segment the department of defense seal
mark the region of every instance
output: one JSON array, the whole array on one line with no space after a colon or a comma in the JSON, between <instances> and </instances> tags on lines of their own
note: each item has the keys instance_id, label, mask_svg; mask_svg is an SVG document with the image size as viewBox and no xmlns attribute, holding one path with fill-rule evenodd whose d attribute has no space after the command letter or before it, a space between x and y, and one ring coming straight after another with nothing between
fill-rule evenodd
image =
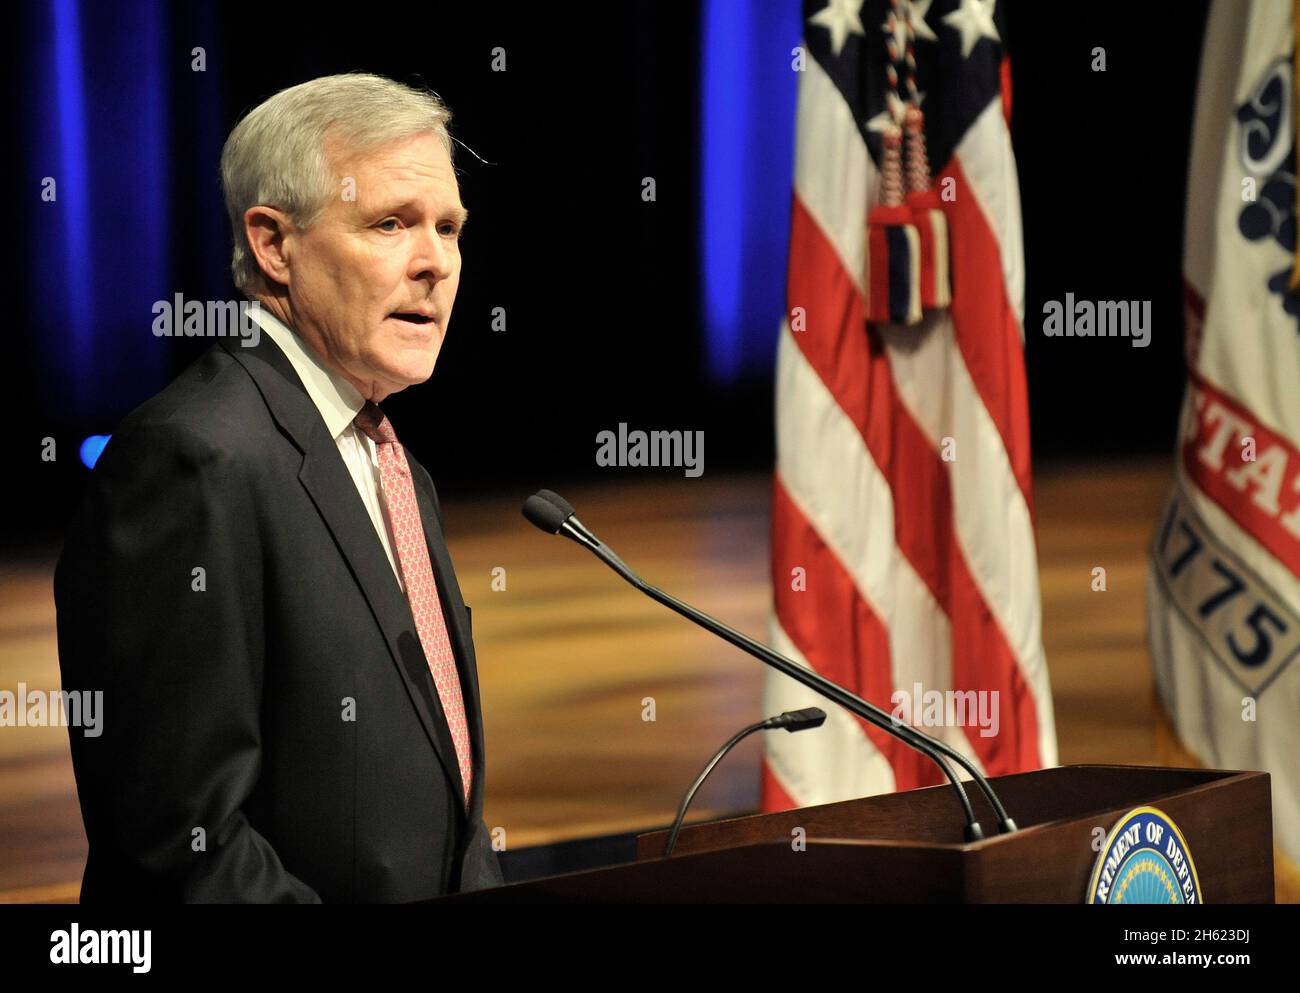
<instances>
[{"instance_id":1,"label":"department of defense seal","mask_svg":"<svg viewBox=\"0 0 1300 993\"><path fill-rule=\"evenodd\" d=\"M1088 887L1086 902L1092 904L1198 904L1203 902L1196 870L1185 840L1173 821L1156 807L1142 806L1129 811L1112 828L1096 861Z\"/></svg>"}]
</instances>

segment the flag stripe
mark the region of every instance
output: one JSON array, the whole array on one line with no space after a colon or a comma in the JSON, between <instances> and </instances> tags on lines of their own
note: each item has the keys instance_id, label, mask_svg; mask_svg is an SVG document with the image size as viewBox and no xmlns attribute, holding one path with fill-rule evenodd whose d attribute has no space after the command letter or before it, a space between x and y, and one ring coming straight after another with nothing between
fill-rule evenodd
<instances>
[{"instance_id":1,"label":"flag stripe","mask_svg":"<svg viewBox=\"0 0 1300 993\"><path fill-rule=\"evenodd\" d=\"M895 686L887 661L890 657L888 631L854 587L853 582L835 556L787 494L778 475L774 489L773 578L777 619L792 644L806 647L806 663L839 685L854 687L857 694L889 712ZM856 718L873 748L887 759L899 790L937 783L938 770L922 768L919 755L882 730ZM795 567L806 570L807 588L795 589L790 574Z\"/></svg>"},{"instance_id":2,"label":"flag stripe","mask_svg":"<svg viewBox=\"0 0 1300 993\"><path fill-rule=\"evenodd\" d=\"M791 795L791 792L784 786L774 768L775 762L771 755L772 748L762 757L760 769L760 809L771 812L789 810L800 805ZM764 713L769 712L769 707L764 704Z\"/></svg>"},{"instance_id":3,"label":"flag stripe","mask_svg":"<svg viewBox=\"0 0 1300 993\"><path fill-rule=\"evenodd\" d=\"M1041 712L1050 713L1050 689L1041 639L1040 613L1035 598L1017 595L1017 591L1038 588L1036 546L1030 513L1011 471L999 435L977 393L955 343L952 318L944 312L929 313L921 330L886 325L876 329L886 346L892 377L900 398L936 452L951 445L951 461L945 461L954 497L955 529L960 547L982 596L1005 633ZM1054 729L1049 729L1039 746L1054 755ZM936 383L945 383L945 391L933 389Z\"/></svg>"},{"instance_id":4,"label":"flag stripe","mask_svg":"<svg viewBox=\"0 0 1300 993\"><path fill-rule=\"evenodd\" d=\"M783 674L773 673L764 686L763 712L772 714L818 706L828 714L825 724L815 731L793 734L767 734L767 757L772 774L784 792L801 806L895 790L893 771L887 757L876 748L856 718ZM775 619L771 626L769 640L773 648L806 668L811 666Z\"/></svg>"},{"instance_id":5,"label":"flag stripe","mask_svg":"<svg viewBox=\"0 0 1300 993\"><path fill-rule=\"evenodd\" d=\"M978 209L983 225L996 241L996 248L991 251L980 245L980 253L999 269L996 282L1004 287L1004 299L1012 305L1017 323L1023 323L1024 281L1025 277L1019 187L1009 128L996 102L991 102L978 117L957 146L954 157L938 175L960 175L960 185L953 200L945 200L945 207L957 214L953 224L965 234L974 219L963 216L967 210ZM959 162L960 172L949 172Z\"/></svg>"},{"instance_id":6,"label":"flag stripe","mask_svg":"<svg viewBox=\"0 0 1300 993\"><path fill-rule=\"evenodd\" d=\"M975 388L998 430L1026 504L1032 509L1032 490L1027 395L1020 326L1004 286L998 266L999 242L988 225L962 165L954 158L942 175L954 181L955 199L949 206L952 227L963 232L961 238L951 238L953 297L950 314L957 332L957 343Z\"/></svg>"},{"instance_id":7,"label":"flag stripe","mask_svg":"<svg viewBox=\"0 0 1300 993\"><path fill-rule=\"evenodd\" d=\"M841 568L873 616L882 621L888 633L888 647L857 662L888 672L893 687L911 691L918 681L928 688L951 687L949 622L934 598L893 540L894 504L889 484L866 449L860 433L800 351L788 329L782 334L778 360L778 446L780 450L779 482L812 531L835 553L833 559L808 569L809 581L836 583ZM980 761L965 738L964 729L951 725L931 730L980 766ZM793 624L786 630L802 647L813 646L826 627ZM774 551L785 548L783 515L793 511L786 501L773 503ZM816 613L810 600L800 596L777 604L783 611ZM789 584L789 571L774 558L774 587L780 597L783 584ZM811 553L802 550L791 557L810 563ZM864 695L859 680L847 685ZM879 541L879 534L891 534L891 540ZM844 622L843 618L828 622L829 627ZM882 698L867 697L882 707Z\"/></svg>"},{"instance_id":8,"label":"flag stripe","mask_svg":"<svg viewBox=\"0 0 1300 993\"><path fill-rule=\"evenodd\" d=\"M954 644L961 648L952 655L953 689L997 691L1012 704L1019 722L1016 734L1005 726L997 739L977 738L972 742L986 767L1003 755L1005 762L1039 764L1037 730L1029 688L999 626L977 590L956 540L949 477L942 461L897 397L879 333L866 329L861 296L842 292L848 281L830 247L796 197L792 219L792 255L804 262L790 271L789 301L807 311L807 331L791 336L862 436L871 457L885 478L896 507L907 509L894 517L895 542L951 621Z\"/></svg>"},{"instance_id":9,"label":"flag stripe","mask_svg":"<svg viewBox=\"0 0 1300 993\"><path fill-rule=\"evenodd\" d=\"M794 188L805 208L812 214L840 256L841 265L861 292L866 271L865 223L868 207L878 196L879 177L847 104L815 59L809 60L799 86ZM803 263L791 255L790 268Z\"/></svg>"}]
</instances>

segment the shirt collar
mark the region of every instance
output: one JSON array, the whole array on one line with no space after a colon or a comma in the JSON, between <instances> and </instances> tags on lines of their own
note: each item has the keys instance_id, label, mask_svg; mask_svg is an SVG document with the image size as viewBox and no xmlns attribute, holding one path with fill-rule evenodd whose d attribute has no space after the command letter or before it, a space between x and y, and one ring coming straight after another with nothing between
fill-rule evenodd
<instances>
[{"instance_id":1,"label":"shirt collar","mask_svg":"<svg viewBox=\"0 0 1300 993\"><path fill-rule=\"evenodd\" d=\"M311 399L320 412L328 430L335 441L347 429L366 402L359 391L339 373L328 367L314 349L263 305L250 311L262 329L284 353L297 373Z\"/></svg>"}]
</instances>

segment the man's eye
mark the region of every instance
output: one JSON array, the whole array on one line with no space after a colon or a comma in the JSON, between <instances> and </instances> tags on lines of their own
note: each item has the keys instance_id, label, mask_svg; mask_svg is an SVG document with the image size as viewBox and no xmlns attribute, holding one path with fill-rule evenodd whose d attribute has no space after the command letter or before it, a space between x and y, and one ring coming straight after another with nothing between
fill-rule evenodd
<instances>
[{"instance_id":1,"label":"man's eye","mask_svg":"<svg viewBox=\"0 0 1300 993\"><path fill-rule=\"evenodd\" d=\"M388 225L393 225L395 226L399 224L399 220L392 218L380 222L377 226L381 229L389 231L394 231L397 227L387 228L384 226Z\"/></svg>"},{"instance_id":2,"label":"man's eye","mask_svg":"<svg viewBox=\"0 0 1300 993\"><path fill-rule=\"evenodd\" d=\"M460 226L452 222L446 222L439 226L439 231L444 235L450 237L458 237L460 233Z\"/></svg>"}]
</instances>

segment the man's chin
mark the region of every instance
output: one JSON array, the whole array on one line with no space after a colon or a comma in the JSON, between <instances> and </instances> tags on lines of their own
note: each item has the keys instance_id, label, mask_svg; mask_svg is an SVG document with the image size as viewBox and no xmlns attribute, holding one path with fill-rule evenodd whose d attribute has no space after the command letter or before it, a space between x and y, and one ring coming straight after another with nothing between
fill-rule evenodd
<instances>
[{"instance_id":1,"label":"man's chin","mask_svg":"<svg viewBox=\"0 0 1300 993\"><path fill-rule=\"evenodd\" d=\"M404 363L384 370L383 385L387 388L390 395L411 386L419 385L427 381L432 375L436 361L436 356L431 359Z\"/></svg>"}]
</instances>

